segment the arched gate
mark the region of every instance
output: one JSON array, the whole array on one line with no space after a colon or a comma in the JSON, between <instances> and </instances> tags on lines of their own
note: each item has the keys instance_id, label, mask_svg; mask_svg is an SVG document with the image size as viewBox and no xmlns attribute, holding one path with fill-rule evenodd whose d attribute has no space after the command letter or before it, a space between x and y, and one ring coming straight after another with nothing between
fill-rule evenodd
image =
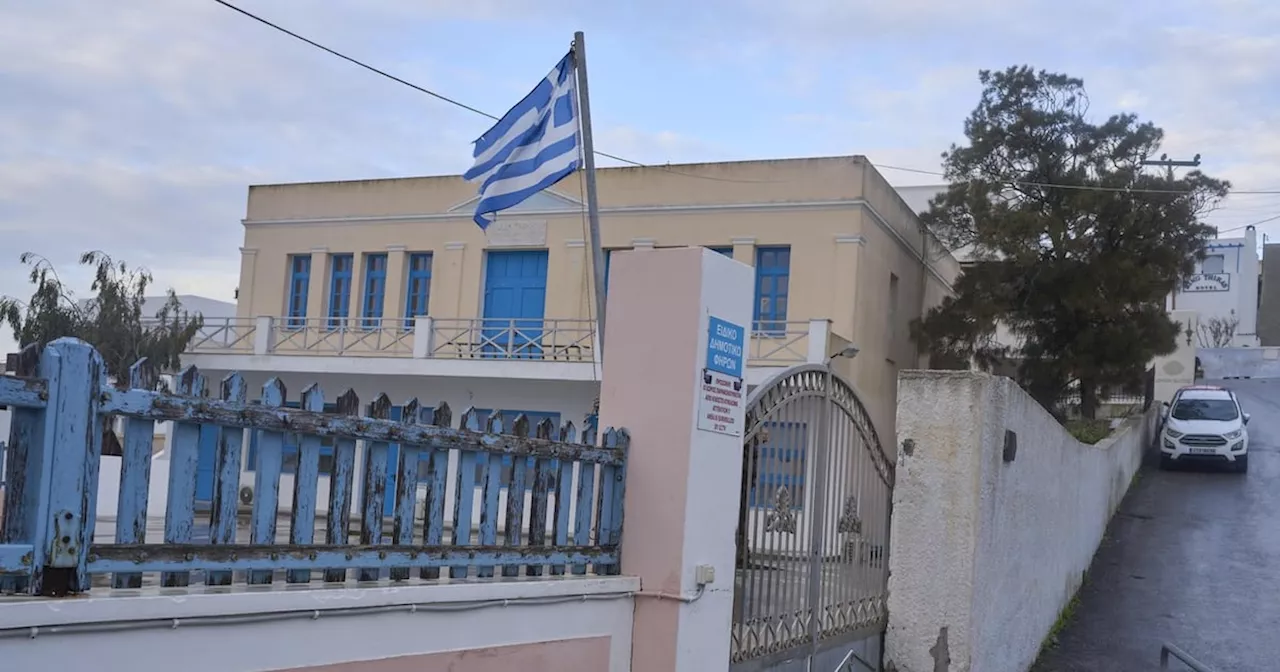
<instances>
[{"instance_id":1,"label":"arched gate","mask_svg":"<svg viewBox=\"0 0 1280 672\"><path fill-rule=\"evenodd\" d=\"M824 365L808 364L790 368L754 390L748 398L745 419L742 506L739 514L737 564L731 658L735 670L764 669L774 662L821 651L882 632L887 621L888 539L894 465L884 450L870 417L851 385Z\"/></svg>"}]
</instances>

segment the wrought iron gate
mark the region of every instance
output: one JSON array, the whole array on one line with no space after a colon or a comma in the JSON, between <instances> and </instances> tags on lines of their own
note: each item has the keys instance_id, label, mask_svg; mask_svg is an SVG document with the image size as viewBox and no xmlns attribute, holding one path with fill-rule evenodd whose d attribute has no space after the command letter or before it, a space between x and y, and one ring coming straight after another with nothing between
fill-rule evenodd
<instances>
[{"instance_id":1,"label":"wrought iron gate","mask_svg":"<svg viewBox=\"0 0 1280 672\"><path fill-rule=\"evenodd\" d=\"M734 670L762 669L774 662L817 652L883 632L887 619L888 537L894 466L882 446L870 417L851 386L826 366L810 364L790 368L754 390L748 398L745 423L742 501L738 529L738 550L732 642Z\"/></svg>"}]
</instances>

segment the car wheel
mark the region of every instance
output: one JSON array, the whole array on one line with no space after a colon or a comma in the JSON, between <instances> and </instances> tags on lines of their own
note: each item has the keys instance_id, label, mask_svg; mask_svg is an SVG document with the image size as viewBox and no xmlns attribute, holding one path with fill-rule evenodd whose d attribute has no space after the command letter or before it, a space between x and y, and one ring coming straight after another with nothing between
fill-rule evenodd
<instances>
[{"instance_id":1,"label":"car wheel","mask_svg":"<svg viewBox=\"0 0 1280 672\"><path fill-rule=\"evenodd\" d=\"M1174 468L1174 462L1170 456L1161 453L1159 467L1162 470L1168 471Z\"/></svg>"},{"instance_id":2,"label":"car wheel","mask_svg":"<svg viewBox=\"0 0 1280 672\"><path fill-rule=\"evenodd\" d=\"M1235 472L1243 474L1248 472L1248 455L1246 454L1236 459L1235 465Z\"/></svg>"}]
</instances>

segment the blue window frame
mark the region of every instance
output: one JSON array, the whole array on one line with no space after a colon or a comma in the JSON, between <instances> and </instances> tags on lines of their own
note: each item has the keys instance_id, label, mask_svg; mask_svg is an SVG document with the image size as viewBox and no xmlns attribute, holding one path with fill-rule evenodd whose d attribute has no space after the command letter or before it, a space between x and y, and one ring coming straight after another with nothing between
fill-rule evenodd
<instances>
[{"instance_id":1,"label":"blue window frame","mask_svg":"<svg viewBox=\"0 0 1280 672\"><path fill-rule=\"evenodd\" d=\"M410 255L406 292L405 321L405 329L413 329L414 317L429 314L429 303L433 256L431 253L415 253Z\"/></svg>"},{"instance_id":2,"label":"blue window frame","mask_svg":"<svg viewBox=\"0 0 1280 672\"><path fill-rule=\"evenodd\" d=\"M388 254L367 254L365 260L365 274L362 311L364 329L373 329L378 327L383 314L383 307L386 287Z\"/></svg>"},{"instance_id":3,"label":"blue window frame","mask_svg":"<svg viewBox=\"0 0 1280 672\"><path fill-rule=\"evenodd\" d=\"M790 252L789 247L757 247L755 301L753 318L755 322L754 331L772 334L780 334L785 332L789 285L789 272Z\"/></svg>"},{"instance_id":4,"label":"blue window frame","mask_svg":"<svg viewBox=\"0 0 1280 672\"><path fill-rule=\"evenodd\" d=\"M310 281L311 255L292 255L289 260L290 268L290 276L289 293L286 324L287 328L297 329L304 326L307 313L308 294Z\"/></svg>"},{"instance_id":5,"label":"blue window frame","mask_svg":"<svg viewBox=\"0 0 1280 672\"><path fill-rule=\"evenodd\" d=\"M785 486L789 492L792 508L803 511L805 500L807 457L807 427L806 423L786 422L765 423L763 431L768 431L768 437L761 441L754 459L755 471L749 494L749 505L754 508L768 508L773 506L777 492Z\"/></svg>"},{"instance_id":6,"label":"blue window frame","mask_svg":"<svg viewBox=\"0 0 1280 672\"><path fill-rule=\"evenodd\" d=\"M331 256L331 278L328 317L328 325L331 330L343 326L349 314L353 270L354 254L341 254Z\"/></svg>"}]
</instances>

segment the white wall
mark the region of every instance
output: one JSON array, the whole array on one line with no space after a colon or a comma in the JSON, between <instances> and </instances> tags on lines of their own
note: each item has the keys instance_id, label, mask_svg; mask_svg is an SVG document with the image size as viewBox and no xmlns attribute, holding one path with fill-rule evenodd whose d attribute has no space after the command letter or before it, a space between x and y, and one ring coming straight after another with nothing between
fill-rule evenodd
<instances>
[{"instance_id":1,"label":"white wall","mask_svg":"<svg viewBox=\"0 0 1280 672\"><path fill-rule=\"evenodd\" d=\"M587 414L591 409L599 389L599 382L546 380L508 380L489 378L462 378L368 375L368 376L289 372L277 374L285 385L289 401L298 401L304 389L312 383L318 383L324 391L326 400L331 403L348 388L354 389L360 398L362 414L379 393L387 393L394 405L401 405L416 396L422 406L433 407L443 400L451 406L455 428L462 413L468 406L489 409L549 412L560 412L562 421L571 420L580 430ZM252 371L244 373L251 399L260 398L262 386L273 375L267 372ZM229 372L225 370L203 369L209 379L209 389L216 392L219 380Z\"/></svg>"},{"instance_id":2,"label":"white wall","mask_svg":"<svg viewBox=\"0 0 1280 672\"><path fill-rule=\"evenodd\" d=\"M1206 379L1243 378L1280 378L1280 348L1274 347L1251 348L1200 349L1197 354L1201 362Z\"/></svg>"},{"instance_id":3,"label":"white wall","mask_svg":"<svg viewBox=\"0 0 1280 672\"><path fill-rule=\"evenodd\" d=\"M1168 306L1180 310L1196 310L1199 314L1199 320L1202 325L1214 317L1228 319L1233 311L1239 323L1232 347L1252 347L1258 345L1257 334L1258 281L1260 269L1255 229L1248 228L1244 237L1215 239L1208 241L1205 251L1207 255L1221 255L1223 259L1223 273L1229 278L1229 290L1220 290L1215 282L1204 280L1194 281L1192 291L1179 291ZM1204 262L1198 262L1196 274L1205 271Z\"/></svg>"},{"instance_id":4,"label":"white wall","mask_svg":"<svg viewBox=\"0 0 1280 672\"><path fill-rule=\"evenodd\" d=\"M1175 340L1176 350L1168 355L1154 358L1152 366L1155 370L1155 382L1154 399L1159 402L1171 401L1177 389L1195 383L1195 372L1198 349L1198 341L1194 335L1199 327L1199 314L1193 310L1179 310L1169 314L1170 319L1178 324L1179 332ZM1193 335L1189 338L1185 333L1189 330Z\"/></svg>"},{"instance_id":5,"label":"white wall","mask_svg":"<svg viewBox=\"0 0 1280 672\"><path fill-rule=\"evenodd\" d=\"M601 637L609 639L607 663L600 671L624 672L630 668L633 594L639 590L639 579L624 577L502 583L423 585L382 588L327 589L167 595L149 591L140 596L91 597L72 600L9 602L0 611L0 630L24 629L18 637L11 631L0 638L0 658L4 670L95 670L99 672L257 672L439 652L470 652L456 656L459 671L469 669L467 658L482 657L496 647ZM265 616L257 622L216 623L216 618ZM517 669L545 670L548 661L530 659ZM386 609L357 615L350 609ZM294 617L273 619L269 616L289 612ZM153 621L152 627L135 628L144 621ZM38 629L65 627L63 633Z\"/></svg>"},{"instance_id":6,"label":"white wall","mask_svg":"<svg viewBox=\"0 0 1280 672\"><path fill-rule=\"evenodd\" d=\"M1033 662L1048 631L1079 586L1110 520L1138 469L1153 432L1158 410L1128 421L1113 436L1093 447L1076 442L1049 414L1009 379L968 372L910 371L900 377L898 416L899 448L891 535L889 599L890 622L886 643L886 661L893 661L900 672L927 672L935 669L932 651L944 635L952 669L986 672L1024 672ZM1017 448L1013 462L1003 460L1006 429L1016 434Z\"/></svg>"}]
</instances>

